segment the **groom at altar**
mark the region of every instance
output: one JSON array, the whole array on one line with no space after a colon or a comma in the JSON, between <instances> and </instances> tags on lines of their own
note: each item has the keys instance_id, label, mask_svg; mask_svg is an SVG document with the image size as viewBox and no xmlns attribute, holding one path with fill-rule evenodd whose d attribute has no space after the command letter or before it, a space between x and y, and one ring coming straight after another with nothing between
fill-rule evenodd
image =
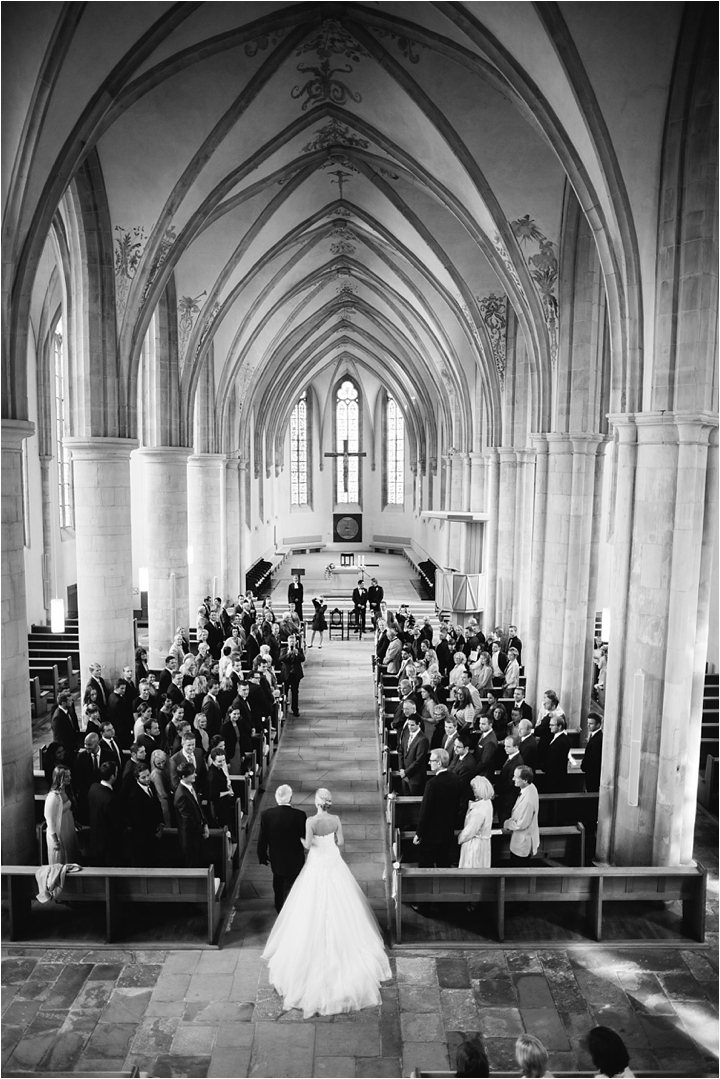
<instances>
[{"instance_id":1,"label":"groom at altar","mask_svg":"<svg viewBox=\"0 0 720 1079\"><path fill-rule=\"evenodd\" d=\"M290 805L293 793L289 785L283 784L275 792L276 806L262 812L257 849L259 862L264 865L270 864L273 872L273 885L276 911L279 913L297 877L304 867L305 849L301 841L305 838L306 820L305 812Z\"/></svg>"}]
</instances>

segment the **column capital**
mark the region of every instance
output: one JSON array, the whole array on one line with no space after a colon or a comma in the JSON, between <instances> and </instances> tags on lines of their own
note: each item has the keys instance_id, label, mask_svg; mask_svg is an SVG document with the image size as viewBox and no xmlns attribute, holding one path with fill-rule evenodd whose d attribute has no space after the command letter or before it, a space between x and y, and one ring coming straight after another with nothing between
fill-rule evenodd
<instances>
[{"instance_id":1,"label":"column capital","mask_svg":"<svg viewBox=\"0 0 720 1079\"><path fill-rule=\"evenodd\" d=\"M101 437L83 437L69 436L63 438L63 445L71 451L73 460L81 460L87 462L100 461L129 459L130 454L140 446L137 439Z\"/></svg>"},{"instance_id":2,"label":"column capital","mask_svg":"<svg viewBox=\"0 0 720 1079\"><path fill-rule=\"evenodd\" d=\"M22 447L22 442L33 435L35 431L35 424L27 420L22 420L2 419L2 451L19 452Z\"/></svg>"},{"instance_id":3,"label":"column capital","mask_svg":"<svg viewBox=\"0 0 720 1079\"><path fill-rule=\"evenodd\" d=\"M547 454L548 450L547 437L546 433L542 432L537 432L535 433L531 433L529 437L532 444L532 448L536 454Z\"/></svg>"},{"instance_id":4,"label":"column capital","mask_svg":"<svg viewBox=\"0 0 720 1079\"><path fill-rule=\"evenodd\" d=\"M508 447L501 447L497 449L498 457L501 463L509 463L516 462L517 456L517 452L514 448Z\"/></svg>"},{"instance_id":5,"label":"column capital","mask_svg":"<svg viewBox=\"0 0 720 1079\"><path fill-rule=\"evenodd\" d=\"M199 467L206 464L222 462L224 464L227 458L225 454L211 453L193 453L188 459L188 464L195 467Z\"/></svg>"},{"instance_id":6,"label":"column capital","mask_svg":"<svg viewBox=\"0 0 720 1079\"><path fill-rule=\"evenodd\" d=\"M237 456L233 455L227 455L225 464L227 471L237 471L240 466L240 462Z\"/></svg>"},{"instance_id":7,"label":"column capital","mask_svg":"<svg viewBox=\"0 0 720 1079\"><path fill-rule=\"evenodd\" d=\"M497 461L499 460L499 450L495 447L487 447L482 453L483 458L490 462Z\"/></svg>"},{"instance_id":8,"label":"column capital","mask_svg":"<svg viewBox=\"0 0 720 1079\"><path fill-rule=\"evenodd\" d=\"M718 414L706 412L676 411L638 413L635 418L638 429L638 441L645 445L650 444L688 444L707 445L712 434L718 427Z\"/></svg>"},{"instance_id":9,"label":"column capital","mask_svg":"<svg viewBox=\"0 0 720 1079\"><path fill-rule=\"evenodd\" d=\"M193 452L192 447L143 447L139 447L139 451L145 459L162 462L166 461L171 462L177 462L186 461Z\"/></svg>"}]
</instances>

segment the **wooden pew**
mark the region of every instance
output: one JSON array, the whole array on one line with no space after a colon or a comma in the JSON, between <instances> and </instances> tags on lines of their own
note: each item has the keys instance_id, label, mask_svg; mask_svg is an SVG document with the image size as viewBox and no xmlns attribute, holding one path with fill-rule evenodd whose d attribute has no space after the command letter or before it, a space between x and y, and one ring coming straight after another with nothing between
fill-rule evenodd
<instances>
[{"instance_id":1,"label":"wooden pew","mask_svg":"<svg viewBox=\"0 0 720 1079\"><path fill-rule=\"evenodd\" d=\"M47 714L48 710L48 704L51 698L51 692L47 689L42 689L39 677L36 675L29 678L29 684L31 700L31 704L34 710L35 718L39 718Z\"/></svg>"},{"instance_id":2,"label":"wooden pew","mask_svg":"<svg viewBox=\"0 0 720 1079\"><path fill-rule=\"evenodd\" d=\"M681 901L683 909L683 929L687 935L700 942L704 942L705 924L706 872L701 865L681 867L536 867L476 869L420 869L401 865L393 867L393 894L396 898L396 943L402 943L402 904L439 903L463 904L485 902L494 904L496 936L501 943L505 938L505 907L507 903L563 902L588 905L588 936L597 941L602 941L603 903L623 901Z\"/></svg>"},{"instance_id":3,"label":"wooden pew","mask_svg":"<svg viewBox=\"0 0 720 1079\"><path fill-rule=\"evenodd\" d=\"M561 827L540 829L540 846L535 858L571 866L585 866L585 829L581 823ZM398 829L394 834L393 849L393 860L409 865L417 864L418 847L413 844L414 831L402 831ZM491 834L491 865L495 867L510 863L510 835L495 827ZM460 830L456 828L455 835L459 835Z\"/></svg>"},{"instance_id":4,"label":"wooden pew","mask_svg":"<svg viewBox=\"0 0 720 1079\"><path fill-rule=\"evenodd\" d=\"M29 662L29 669L30 678L38 678L41 687L47 695L46 700L47 705L53 704L57 701L58 695L61 689L61 681L57 665L46 665L43 663L37 663Z\"/></svg>"},{"instance_id":5,"label":"wooden pew","mask_svg":"<svg viewBox=\"0 0 720 1079\"><path fill-rule=\"evenodd\" d=\"M216 887L214 866L204 869L183 869L111 867L83 868L80 872L67 875L61 895L64 900L72 902L92 902L105 904L105 942L110 943L120 939L123 907L138 903L171 903L202 904L207 909L207 941L211 944L215 942L220 922L220 903L225 887L221 880ZM34 897L37 893L36 871L38 866L0 866L0 873L6 886L9 905L9 934L12 941L30 939L33 908L41 906Z\"/></svg>"}]
</instances>

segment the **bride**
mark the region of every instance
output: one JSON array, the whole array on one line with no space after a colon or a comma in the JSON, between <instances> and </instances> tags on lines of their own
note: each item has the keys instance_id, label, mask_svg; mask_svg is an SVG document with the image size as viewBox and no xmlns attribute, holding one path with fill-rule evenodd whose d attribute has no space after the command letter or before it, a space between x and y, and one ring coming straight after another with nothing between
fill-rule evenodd
<instances>
[{"instance_id":1,"label":"bride","mask_svg":"<svg viewBox=\"0 0 720 1079\"><path fill-rule=\"evenodd\" d=\"M332 805L331 793L322 787L315 794L316 815L308 819L303 844L309 853L304 867L294 884L273 928L263 955L269 962L269 980L284 1000L284 1009L301 1008L305 1018L351 1011L381 1003L379 983L392 976L376 919L364 895L340 853L344 843L341 820L327 811Z\"/></svg>"}]
</instances>

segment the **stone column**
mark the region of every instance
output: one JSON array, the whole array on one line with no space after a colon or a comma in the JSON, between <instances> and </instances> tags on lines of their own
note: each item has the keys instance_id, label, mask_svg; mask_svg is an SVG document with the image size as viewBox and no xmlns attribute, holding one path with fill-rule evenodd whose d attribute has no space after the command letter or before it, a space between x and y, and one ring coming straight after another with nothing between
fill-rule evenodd
<instances>
[{"instance_id":1,"label":"stone column","mask_svg":"<svg viewBox=\"0 0 720 1079\"><path fill-rule=\"evenodd\" d=\"M132 439L101 437L68 437L63 440L72 452L74 484L78 607L81 677L86 680L90 663L97 662L104 666L103 676L108 682L115 679L125 664L134 664L131 513L130 494L130 453L139 445Z\"/></svg>"},{"instance_id":2,"label":"stone column","mask_svg":"<svg viewBox=\"0 0 720 1079\"><path fill-rule=\"evenodd\" d=\"M589 702L590 688L589 681L592 676L592 626L594 611L590 612L590 599L591 562L590 554L594 529L596 451L603 439L602 435L584 434L573 434L569 436L572 448L572 465L568 539L566 557L566 572L561 685L563 707L571 727L581 726L584 719L583 704Z\"/></svg>"},{"instance_id":3,"label":"stone column","mask_svg":"<svg viewBox=\"0 0 720 1079\"><path fill-rule=\"evenodd\" d=\"M564 614L566 603L568 546L569 542L572 494L572 445L565 434L547 434L548 458L546 510L541 618L539 636L538 676L543 680L543 689L552 687L560 696L562 705L562 670L564 631ZM568 715L571 727L578 718Z\"/></svg>"},{"instance_id":4,"label":"stone column","mask_svg":"<svg viewBox=\"0 0 720 1079\"><path fill-rule=\"evenodd\" d=\"M189 628L190 618L188 595L188 563L187 559L188 537L187 462L193 450L188 447L142 448L147 550L145 557L148 571L149 661L150 667L162 667L177 626Z\"/></svg>"},{"instance_id":5,"label":"stone column","mask_svg":"<svg viewBox=\"0 0 720 1079\"><path fill-rule=\"evenodd\" d=\"M1 492L3 535L2 552L2 786L3 807L2 856L4 864L33 864L36 855L32 750L32 731L29 682L22 487L22 443L34 432L34 425L28 421L2 419L2 485Z\"/></svg>"},{"instance_id":6,"label":"stone column","mask_svg":"<svg viewBox=\"0 0 720 1079\"><path fill-rule=\"evenodd\" d=\"M483 454L486 466L485 483L487 521L485 529L485 554L484 561L486 577L486 606L484 614L483 629L486 634L495 627L496 611L498 537L498 512L499 464L498 449L488 447Z\"/></svg>"},{"instance_id":7,"label":"stone column","mask_svg":"<svg viewBox=\"0 0 720 1079\"><path fill-rule=\"evenodd\" d=\"M226 558L224 578L224 598L236 599L240 591L240 579L239 575L241 527L245 527L240 518L239 462L237 457L230 457L226 460L225 483L225 514Z\"/></svg>"},{"instance_id":8,"label":"stone column","mask_svg":"<svg viewBox=\"0 0 720 1079\"><path fill-rule=\"evenodd\" d=\"M50 616L50 598L65 595L64 576L62 586L57 578L57 569L55 556L55 530L52 519L52 485L51 468L53 459L51 455L45 454L40 454L40 463L44 559L43 573L44 585L43 592L44 604L48 621ZM62 587L62 592L58 591Z\"/></svg>"},{"instance_id":9,"label":"stone column","mask_svg":"<svg viewBox=\"0 0 720 1079\"><path fill-rule=\"evenodd\" d=\"M225 467L226 459L224 454L197 454L189 457L187 471L188 509L188 542L192 550L192 560L189 566L189 600L191 610L195 610L206 595L211 594L213 589L213 578L217 578L218 589L222 579L221 554L222 503L225 493Z\"/></svg>"},{"instance_id":10,"label":"stone column","mask_svg":"<svg viewBox=\"0 0 720 1079\"><path fill-rule=\"evenodd\" d=\"M499 466L498 520L497 527L498 542L497 561L497 601L495 619L497 624L507 625L512 616L514 593L515 551L516 529L516 497L517 459L515 450L507 448L498 449Z\"/></svg>"},{"instance_id":11,"label":"stone column","mask_svg":"<svg viewBox=\"0 0 720 1079\"><path fill-rule=\"evenodd\" d=\"M464 573L468 573L476 571L470 563L470 554L472 546L472 533L473 525L468 522L459 522L454 524L459 536L458 568ZM468 453L457 454L457 460L454 461L454 472L460 472L459 486L460 487L458 508L462 510L470 510L470 458Z\"/></svg>"},{"instance_id":12,"label":"stone column","mask_svg":"<svg viewBox=\"0 0 720 1079\"><path fill-rule=\"evenodd\" d=\"M527 677L526 690L526 697L533 706L537 703L540 692L538 666L540 651L541 620L543 599L543 583L544 555L547 513L548 444L546 434L531 434L535 455L535 472L534 499L532 523L532 544L529 621L527 633L527 643L523 637L523 663Z\"/></svg>"},{"instance_id":13,"label":"stone column","mask_svg":"<svg viewBox=\"0 0 720 1079\"><path fill-rule=\"evenodd\" d=\"M516 450L517 465L516 480L514 581L512 609L507 612L508 622L517 624L521 639L525 640L527 636L529 617L531 584L532 532L535 452L530 449Z\"/></svg>"},{"instance_id":14,"label":"stone column","mask_svg":"<svg viewBox=\"0 0 720 1079\"><path fill-rule=\"evenodd\" d=\"M246 498L246 476L249 463L247 459L240 457L238 461L239 522L238 572L239 580L238 593L245 593L245 582L248 565L247 556L247 534L246 517L247 513Z\"/></svg>"},{"instance_id":15,"label":"stone column","mask_svg":"<svg viewBox=\"0 0 720 1079\"><path fill-rule=\"evenodd\" d=\"M701 725L704 656L698 656L697 641L706 641L708 605L701 592L708 576L707 546L715 515L714 499L708 488L708 444L716 429L717 418L706 414L664 412L610 418L619 434L614 570L598 848L599 859L620 865L676 865L691 861Z\"/></svg>"},{"instance_id":16,"label":"stone column","mask_svg":"<svg viewBox=\"0 0 720 1079\"><path fill-rule=\"evenodd\" d=\"M484 508L485 482L485 469L484 465L483 454L479 452L472 452L469 454L470 464L470 494L469 509L474 512L483 512Z\"/></svg>"}]
</instances>

